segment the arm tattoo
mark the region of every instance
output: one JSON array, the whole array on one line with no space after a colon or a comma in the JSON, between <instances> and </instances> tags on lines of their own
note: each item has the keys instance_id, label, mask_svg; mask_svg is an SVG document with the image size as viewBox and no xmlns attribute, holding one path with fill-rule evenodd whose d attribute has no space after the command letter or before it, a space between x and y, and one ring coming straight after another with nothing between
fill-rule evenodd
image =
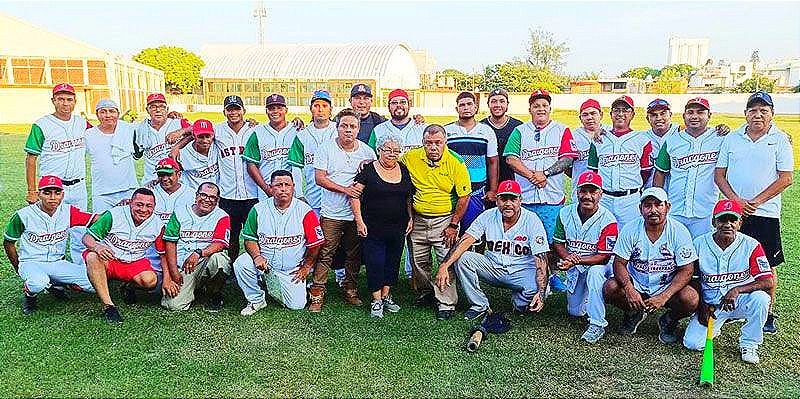
<instances>
[{"instance_id":1,"label":"arm tattoo","mask_svg":"<svg viewBox=\"0 0 800 399\"><path fill-rule=\"evenodd\" d=\"M565 171L572 166L574 159L567 157L558 160L551 166L544 171L547 176L551 176L556 175Z\"/></svg>"},{"instance_id":2,"label":"arm tattoo","mask_svg":"<svg viewBox=\"0 0 800 399\"><path fill-rule=\"evenodd\" d=\"M543 295L546 291L548 281L547 270L547 260L545 254L535 254L536 266L536 279L538 291ZM540 264L544 264L546 267L540 267Z\"/></svg>"},{"instance_id":3,"label":"arm tattoo","mask_svg":"<svg viewBox=\"0 0 800 399\"><path fill-rule=\"evenodd\" d=\"M440 264L449 261L454 255L457 249L460 245L462 243L467 240L465 235L464 235L452 246L444 258L440 262Z\"/></svg>"}]
</instances>

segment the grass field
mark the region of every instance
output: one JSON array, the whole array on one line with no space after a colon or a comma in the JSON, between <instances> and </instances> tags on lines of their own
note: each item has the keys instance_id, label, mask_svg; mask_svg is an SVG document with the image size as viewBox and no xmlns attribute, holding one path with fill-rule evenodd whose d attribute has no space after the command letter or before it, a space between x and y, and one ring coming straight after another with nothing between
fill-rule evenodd
<instances>
[{"instance_id":1,"label":"grass field","mask_svg":"<svg viewBox=\"0 0 800 399\"><path fill-rule=\"evenodd\" d=\"M783 230L787 262L780 267L777 309L781 333L767 337L760 350L761 364L753 367L740 362L737 341L739 323L725 328L716 342L716 385L706 391L695 386L702 354L658 342L655 317L648 318L635 337L622 337L613 332L621 319L620 311L609 308L610 331L597 346L587 346L578 340L585 327L566 320L564 294L550 297L542 314L527 318L515 317L510 333L490 337L477 354L467 354L462 348L470 323L460 320L435 322L432 310L412 306L413 296L405 279L400 281L395 297L404 309L381 320L369 320L366 309L345 306L337 288L331 287L323 313L317 315L280 309L274 304L247 319L237 314L245 301L235 284L227 286L224 312L209 315L200 305L180 314L160 310L155 298L121 308L126 320L120 325L108 325L100 316L100 306L93 296L74 294L67 305L42 294L39 312L25 318L20 311L21 280L14 274L4 255L0 260L0 396L344 396L353 397L507 396L780 397L800 396L800 261L800 208L798 183L784 193ZM4 224L14 210L24 205L24 168L22 148L28 126L0 125L0 219ZM800 140L800 122L797 117L777 117L777 125ZM497 310L510 311L507 291L489 289L490 299ZM727 123L734 129L744 122L742 117L714 115L713 123ZM555 118L575 127L577 122L573 112L555 111ZM640 113L633 127L644 128L646 124ZM448 121L452 118L428 118L432 122ZM217 121L222 115L207 115Z\"/></svg>"}]
</instances>

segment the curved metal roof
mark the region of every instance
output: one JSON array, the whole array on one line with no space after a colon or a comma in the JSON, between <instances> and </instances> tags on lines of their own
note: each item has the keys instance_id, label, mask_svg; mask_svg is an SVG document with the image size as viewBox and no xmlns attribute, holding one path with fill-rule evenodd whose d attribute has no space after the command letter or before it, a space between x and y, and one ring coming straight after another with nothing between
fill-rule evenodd
<instances>
[{"instance_id":1,"label":"curved metal roof","mask_svg":"<svg viewBox=\"0 0 800 399\"><path fill-rule=\"evenodd\" d=\"M232 78L237 79L274 78L352 79L363 78L377 79L385 73L392 54L397 50L405 52L411 58L411 50L407 45L400 43L357 43L355 44L277 44L255 45L205 45L201 50L201 58L207 63L201 72L202 78Z\"/></svg>"}]
</instances>

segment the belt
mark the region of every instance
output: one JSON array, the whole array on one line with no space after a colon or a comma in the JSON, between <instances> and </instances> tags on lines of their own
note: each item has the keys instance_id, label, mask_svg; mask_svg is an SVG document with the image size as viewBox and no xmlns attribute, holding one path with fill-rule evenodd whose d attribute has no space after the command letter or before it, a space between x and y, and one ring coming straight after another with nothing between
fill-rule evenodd
<instances>
[{"instance_id":1,"label":"belt","mask_svg":"<svg viewBox=\"0 0 800 399\"><path fill-rule=\"evenodd\" d=\"M84 179L79 178L78 179L70 180L62 180L62 184L65 186L71 186L79 183Z\"/></svg>"},{"instance_id":2,"label":"belt","mask_svg":"<svg viewBox=\"0 0 800 399\"><path fill-rule=\"evenodd\" d=\"M640 192L640 188L635 188L637 189L632 189L617 191L610 191L603 189L603 193L614 197L621 197L633 194Z\"/></svg>"}]
</instances>

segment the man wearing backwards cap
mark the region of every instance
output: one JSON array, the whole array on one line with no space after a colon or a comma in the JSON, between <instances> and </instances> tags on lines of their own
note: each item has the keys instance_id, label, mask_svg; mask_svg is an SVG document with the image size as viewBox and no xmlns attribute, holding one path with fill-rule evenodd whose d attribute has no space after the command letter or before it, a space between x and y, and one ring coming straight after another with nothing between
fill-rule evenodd
<instances>
[{"instance_id":1,"label":"man wearing backwards cap","mask_svg":"<svg viewBox=\"0 0 800 399\"><path fill-rule=\"evenodd\" d=\"M411 149L422 147L422 136L427 124L421 123L422 124L415 123L409 115L411 106L408 93L401 89L395 89L388 94L388 107L390 116L390 120L381 123L374 128L369 138L368 144L374 149L377 142L383 137L392 135L401 139L401 149L403 153Z\"/></svg>"},{"instance_id":2,"label":"man wearing backwards cap","mask_svg":"<svg viewBox=\"0 0 800 399\"><path fill-rule=\"evenodd\" d=\"M141 183L146 184L157 180L155 169L158 162L169 155L170 150L174 144L183 137L190 134L190 123L184 118L168 118L169 110L164 93L151 93L146 100L146 110L149 116L135 126L135 142L138 151L143 151L144 167L144 174Z\"/></svg>"},{"instance_id":3,"label":"man wearing backwards cap","mask_svg":"<svg viewBox=\"0 0 800 399\"><path fill-rule=\"evenodd\" d=\"M792 184L794 165L792 145L788 135L776 127L772 122L774 111L772 98L766 92L756 92L747 100L745 115L747 123L727 136L720 151L715 171L715 182L726 197L739 203L743 212L742 233L755 238L762 246L772 269L773 275L777 276L776 267L784 261L780 231L781 201L781 193ZM771 311L764 327L766 333L777 333L774 317ZM769 291L774 304L775 286Z\"/></svg>"},{"instance_id":4,"label":"man wearing backwards cap","mask_svg":"<svg viewBox=\"0 0 800 399\"><path fill-rule=\"evenodd\" d=\"M179 153L179 161L183 169L181 177L181 183L186 185L191 192L195 192L201 183L208 181L217 184L219 176L219 168L218 164L219 156L219 149L214 144L214 126L210 121L203 119L199 119L193 123L192 130L194 139L190 146L182 148Z\"/></svg>"},{"instance_id":5,"label":"man wearing backwards cap","mask_svg":"<svg viewBox=\"0 0 800 399\"><path fill-rule=\"evenodd\" d=\"M770 299L769 292L774 285L774 279L767 258L761 245L754 239L739 232L742 220L742 210L737 202L725 199L717 203L713 211L713 220L715 231L702 235L694 240L694 245L697 251L700 277L700 302L698 310L689 323L683 339L683 345L692 350L701 350L705 347L708 316L712 314L715 319L713 335L717 336L726 320L731 319L746 319L745 324L741 328L739 343L742 360L748 363L759 363L757 349L764 339L762 329L768 315Z\"/></svg>"},{"instance_id":6,"label":"man wearing backwards cap","mask_svg":"<svg viewBox=\"0 0 800 399\"><path fill-rule=\"evenodd\" d=\"M719 196L719 191L714 182L714 169L724 137L717 134L714 129L707 126L712 113L707 99L696 97L687 102L683 116L686 128L666 136L661 147L656 161L653 186L665 188L666 179L670 178L670 184L667 189L670 205L670 216L685 225L694 239L712 230L711 217L711 210Z\"/></svg>"},{"instance_id":7,"label":"man wearing backwards cap","mask_svg":"<svg viewBox=\"0 0 800 399\"><path fill-rule=\"evenodd\" d=\"M605 317L605 306L603 296L603 286L612 273L610 261L617 238L617 224L613 214L600 204L602 193L602 178L594 172L586 171L577 178L577 192L578 200L560 210L553 237L553 248L560 259L559 268L567 273L567 308L569 316L582 317L588 314L589 327L580 338L589 343L595 343L604 335L607 324Z\"/></svg>"},{"instance_id":8,"label":"man wearing backwards cap","mask_svg":"<svg viewBox=\"0 0 800 399\"><path fill-rule=\"evenodd\" d=\"M4 236L4 249L8 259L14 269L24 281L23 290L22 311L26 316L37 309L37 294L46 289L59 296L64 296L63 291L49 290L54 285L64 285L80 291L95 292L87 277L85 266L69 262L64 259L69 228L75 226L85 226L93 219L93 215L84 212L75 206L63 203L64 193L62 181L56 176L42 176L38 185L39 201L16 211L8 222ZM15 245L19 241L19 253Z\"/></svg>"},{"instance_id":9,"label":"man wearing backwards cap","mask_svg":"<svg viewBox=\"0 0 800 399\"><path fill-rule=\"evenodd\" d=\"M363 142L367 143L374 127L386 121L386 118L370 110L373 102L373 96L371 88L368 84L362 83L358 83L351 87L350 98L351 109L360 115L360 124L359 133L357 139Z\"/></svg>"},{"instance_id":10,"label":"man wearing backwards cap","mask_svg":"<svg viewBox=\"0 0 800 399\"><path fill-rule=\"evenodd\" d=\"M500 154L499 167L499 175L498 179L501 181L514 179L514 172L506 162L506 157L502 155L504 149L513 130L524 122L506 114L508 109L509 99L507 91L501 88L497 88L490 92L487 99L487 105L490 112L489 116L479 122L489 125L495 133L498 146L498 154Z\"/></svg>"},{"instance_id":11,"label":"man wearing backwards cap","mask_svg":"<svg viewBox=\"0 0 800 399\"><path fill-rule=\"evenodd\" d=\"M64 203L77 206L80 210L88 210L88 200L85 180L86 176L85 159L86 138L85 131L92 126L83 117L72 114L76 104L75 90L70 84L60 83L53 87L51 101L54 107L54 113L39 118L32 126L24 148L26 155L25 165L27 188L26 200L30 205L38 201L38 191L36 187L37 161L39 174L56 176L61 179L64 189ZM83 264L81 254L83 248L81 240L85 229L77 227L71 230L70 249L71 259L77 263Z\"/></svg>"},{"instance_id":12,"label":"man wearing backwards cap","mask_svg":"<svg viewBox=\"0 0 800 399\"><path fill-rule=\"evenodd\" d=\"M578 115L581 122L582 126L574 129L572 133L575 144L575 148L578 153L578 157L573 163L570 176L574 181L588 170L588 162L589 150L592 142L597 140L602 131L609 132L612 127L602 125L603 111L599 103L593 99L588 99L581 104ZM577 187L573 187L572 198L572 202L577 202Z\"/></svg>"},{"instance_id":13,"label":"man wearing backwards cap","mask_svg":"<svg viewBox=\"0 0 800 399\"><path fill-rule=\"evenodd\" d=\"M91 187L92 195L92 208L95 214L99 214L115 206L126 204L135 189L139 186L134 165L134 157L138 158L140 154L136 154L134 143L134 125L119 119L120 113L118 106L113 100L104 99L99 101L95 108L97 118L101 124L86 130L86 151L90 158Z\"/></svg>"},{"instance_id":14,"label":"man wearing backwards cap","mask_svg":"<svg viewBox=\"0 0 800 399\"><path fill-rule=\"evenodd\" d=\"M612 130L607 132L601 131L599 136L591 143L589 151L588 169L597 172L603 179L604 184L602 200L602 205L613 213L621 230L627 224L634 221L640 217L637 207L640 197L639 193L644 183L648 180L652 166L651 158L652 144L644 132L635 132L629 126L635 114L633 100L628 96L623 96L613 101L611 110L612 122Z\"/></svg>"},{"instance_id":15,"label":"man wearing backwards cap","mask_svg":"<svg viewBox=\"0 0 800 399\"><path fill-rule=\"evenodd\" d=\"M688 230L681 224L668 216L670 206L666 192L657 186L642 191L640 207L641 218L624 226L620 231L614 249L613 277L606 281L604 292L606 301L623 310L624 317L618 333L631 336L649 313L653 313L664 307L670 309L658 319L659 339L662 343L677 343L676 331L679 321L695 312L698 302L698 293L689 285L693 272L693 262L698 259Z\"/></svg>"},{"instance_id":16,"label":"man wearing backwards cap","mask_svg":"<svg viewBox=\"0 0 800 399\"><path fill-rule=\"evenodd\" d=\"M481 281L494 286L506 287L513 289L512 302L516 310L522 312L538 312L543 309L548 275L546 255L549 249L544 228L534 213L522 207L522 192L517 181L507 180L499 184L496 203L497 207L489 209L480 214L449 252L440 265L436 283L441 290L445 290L452 283L448 270L453 264L466 296L471 306L465 313L464 319L475 320L490 311L488 298L480 286ZM487 243L485 254L468 251L471 246L484 239Z\"/></svg>"}]
</instances>

